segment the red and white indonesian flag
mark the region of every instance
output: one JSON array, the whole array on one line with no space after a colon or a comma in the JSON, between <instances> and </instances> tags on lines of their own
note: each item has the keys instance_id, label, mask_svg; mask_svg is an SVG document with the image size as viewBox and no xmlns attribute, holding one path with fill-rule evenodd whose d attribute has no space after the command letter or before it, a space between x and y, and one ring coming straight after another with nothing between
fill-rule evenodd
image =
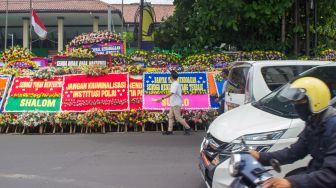
<instances>
[{"instance_id":1,"label":"red and white indonesian flag","mask_svg":"<svg viewBox=\"0 0 336 188\"><path fill-rule=\"evenodd\" d=\"M31 23L34 28L34 30L39 37L42 38L46 38L47 33L47 29L46 28L39 18L34 10L32 10L32 18Z\"/></svg>"}]
</instances>

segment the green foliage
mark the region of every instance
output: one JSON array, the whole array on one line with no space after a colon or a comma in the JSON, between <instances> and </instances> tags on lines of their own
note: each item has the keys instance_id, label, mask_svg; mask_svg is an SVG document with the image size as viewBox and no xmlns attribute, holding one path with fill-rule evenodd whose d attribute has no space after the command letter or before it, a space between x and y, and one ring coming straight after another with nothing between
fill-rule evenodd
<instances>
[{"instance_id":1,"label":"green foliage","mask_svg":"<svg viewBox=\"0 0 336 188\"><path fill-rule=\"evenodd\" d=\"M319 16L318 25L315 32L319 35L318 45L318 49L314 50L318 52L329 48L336 48L336 41L335 43L336 37L336 18L335 20L336 14L336 1L329 1L323 0L325 1L319 1L319 5L318 8L319 12Z\"/></svg>"},{"instance_id":2,"label":"green foliage","mask_svg":"<svg viewBox=\"0 0 336 188\"><path fill-rule=\"evenodd\" d=\"M190 0L186 2L182 0L174 0L176 8L174 16L170 17L157 32L157 44L162 48L178 48L189 47L194 50L199 49L208 50L213 49L223 43L228 43L238 47L242 50L265 49L276 49L278 50L282 48L279 44L281 16L292 7L292 0L282 0L281 2L270 0L255 1L233 0L202 0L194 1Z\"/></svg>"},{"instance_id":3,"label":"green foliage","mask_svg":"<svg viewBox=\"0 0 336 188\"><path fill-rule=\"evenodd\" d=\"M204 52L215 49L225 43L234 46L239 50L251 51L252 50L271 50L284 51L288 52L293 50L294 39L294 35L297 35L300 41L299 46L300 50L304 48L306 20L305 9L305 1L301 0L297 0L299 3L299 24L295 27L294 20L294 0L283 0L279 1L269 0L196 0L175 0L174 4L176 7L174 15L168 18L156 32L156 42L157 46L163 49L190 49L186 53ZM319 51L328 48L336 46L336 10L336 1L318 0L318 26L316 31L311 26L311 42L313 39L313 32L317 32L319 41L318 46ZM286 34L285 44L281 42L281 26L283 17L285 18ZM309 9L310 24L313 25L313 9Z\"/></svg>"}]
</instances>

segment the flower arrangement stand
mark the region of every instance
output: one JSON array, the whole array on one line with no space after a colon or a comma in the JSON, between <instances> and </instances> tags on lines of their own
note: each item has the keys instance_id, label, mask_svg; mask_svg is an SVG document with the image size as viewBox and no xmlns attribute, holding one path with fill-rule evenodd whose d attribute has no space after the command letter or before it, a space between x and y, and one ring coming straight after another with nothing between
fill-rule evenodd
<instances>
[{"instance_id":1,"label":"flower arrangement stand","mask_svg":"<svg viewBox=\"0 0 336 188\"><path fill-rule=\"evenodd\" d=\"M10 125L8 125L6 129L6 132L4 133L8 134L10 127Z\"/></svg>"},{"instance_id":2,"label":"flower arrangement stand","mask_svg":"<svg viewBox=\"0 0 336 188\"><path fill-rule=\"evenodd\" d=\"M142 125L144 126L140 126L142 127L142 131L140 132L144 133L145 131L145 125Z\"/></svg>"},{"instance_id":3,"label":"flower arrangement stand","mask_svg":"<svg viewBox=\"0 0 336 188\"><path fill-rule=\"evenodd\" d=\"M198 130L198 123L195 123L195 132L199 131Z\"/></svg>"},{"instance_id":4,"label":"flower arrangement stand","mask_svg":"<svg viewBox=\"0 0 336 188\"><path fill-rule=\"evenodd\" d=\"M75 134L76 132L77 127L76 124L70 123L70 127L69 132L71 134Z\"/></svg>"},{"instance_id":5,"label":"flower arrangement stand","mask_svg":"<svg viewBox=\"0 0 336 188\"><path fill-rule=\"evenodd\" d=\"M118 120L117 125L118 123L117 132L121 132L123 126L125 126L125 123L123 122L119 122Z\"/></svg>"},{"instance_id":6,"label":"flower arrangement stand","mask_svg":"<svg viewBox=\"0 0 336 188\"><path fill-rule=\"evenodd\" d=\"M64 133L64 129L62 125L62 123L60 123L59 126L61 129L61 133Z\"/></svg>"},{"instance_id":7,"label":"flower arrangement stand","mask_svg":"<svg viewBox=\"0 0 336 188\"><path fill-rule=\"evenodd\" d=\"M44 126L42 125L40 125L39 128L39 134L43 134L44 130Z\"/></svg>"},{"instance_id":8,"label":"flower arrangement stand","mask_svg":"<svg viewBox=\"0 0 336 188\"><path fill-rule=\"evenodd\" d=\"M55 124L53 127L53 134L57 133L56 132L57 126Z\"/></svg>"},{"instance_id":9,"label":"flower arrangement stand","mask_svg":"<svg viewBox=\"0 0 336 188\"><path fill-rule=\"evenodd\" d=\"M64 127L63 129L62 123L59 123L58 125L60 129L61 129L61 133L63 133ZM57 125L55 126L54 126L53 130L53 134L55 134L57 130Z\"/></svg>"},{"instance_id":10,"label":"flower arrangement stand","mask_svg":"<svg viewBox=\"0 0 336 188\"><path fill-rule=\"evenodd\" d=\"M134 125L134 132L138 132L138 126L136 125Z\"/></svg>"},{"instance_id":11,"label":"flower arrangement stand","mask_svg":"<svg viewBox=\"0 0 336 188\"><path fill-rule=\"evenodd\" d=\"M71 133L75 134L77 130L77 125L73 125L73 132Z\"/></svg>"},{"instance_id":12,"label":"flower arrangement stand","mask_svg":"<svg viewBox=\"0 0 336 188\"><path fill-rule=\"evenodd\" d=\"M112 132L112 125L110 123L108 126L108 131L111 132Z\"/></svg>"},{"instance_id":13,"label":"flower arrangement stand","mask_svg":"<svg viewBox=\"0 0 336 188\"><path fill-rule=\"evenodd\" d=\"M163 124L162 122L161 124L161 132L163 132L164 131Z\"/></svg>"},{"instance_id":14,"label":"flower arrangement stand","mask_svg":"<svg viewBox=\"0 0 336 188\"><path fill-rule=\"evenodd\" d=\"M124 132L127 132L128 130L128 124L124 124Z\"/></svg>"},{"instance_id":15,"label":"flower arrangement stand","mask_svg":"<svg viewBox=\"0 0 336 188\"><path fill-rule=\"evenodd\" d=\"M24 126L22 132L22 134L29 133L29 128L26 126Z\"/></svg>"},{"instance_id":16,"label":"flower arrangement stand","mask_svg":"<svg viewBox=\"0 0 336 188\"><path fill-rule=\"evenodd\" d=\"M101 128L101 133L105 134L106 133L105 126L104 124Z\"/></svg>"}]
</instances>

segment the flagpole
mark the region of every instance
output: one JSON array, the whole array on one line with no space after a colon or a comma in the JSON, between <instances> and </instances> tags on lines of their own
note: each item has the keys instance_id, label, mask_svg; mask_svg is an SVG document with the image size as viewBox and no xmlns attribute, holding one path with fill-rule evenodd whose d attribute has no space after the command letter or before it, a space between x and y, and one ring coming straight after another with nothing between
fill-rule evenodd
<instances>
[{"instance_id":1,"label":"flagpole","mask_svg":"<svg viewBox=\"0 0 336 188\"><path fill-rule=\"evenodd\" d=\"M6 51L7 47L7 43L8 29L8 0L6 0L6 13L5 28L5 35L4 48Z\"/></svg>"},{"instance_id":2,"label":"flagpole","mask_svg":"<svg viewBox=\"0 0 336 188\"><path fill-rule=\"evenodd\" d=\"M29 41L30 43L29 48L32 53L32 0L30 0L30 34Z\"/></svg>"},{"instance_id":3,"label":"flagpole","mask_svg":"<svg viewBox=\"0 0 336 188\"><path fill-rule=\"evenodd\" d=\"M123 17L124 7L124 3L123 2L125 1L122 0L122 14L121 12L122 16L121 20L122 22L122 32L121 33L125 32L124 31L124 21Z\"/></svg>"}]
</instances>

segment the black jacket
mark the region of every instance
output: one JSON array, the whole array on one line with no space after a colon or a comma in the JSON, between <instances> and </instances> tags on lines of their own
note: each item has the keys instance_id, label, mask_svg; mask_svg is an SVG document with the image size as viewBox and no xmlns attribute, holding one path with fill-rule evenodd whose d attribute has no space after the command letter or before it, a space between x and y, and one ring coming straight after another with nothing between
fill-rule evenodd
<instances>
[{"instance_id":1,"label":"black jacket","mask_svg":"<svg viewBox=\"0 0 336 188\"><path fill-rule=\"evenodd\" d=\"M313 158L310 162L307 169L307 173L286 177L291 184L293 188L336 188L336 110L330 106L323 114L320 123L317 125L312 126L306 125L305 129L301 133L297 142L293 144L288 148L274 152L260 152L260 162L264 165L269 165L269 161L273 158L278 160L283 165L292 163L305 157L310 154Z\"/></svg>"}]
</instances>

